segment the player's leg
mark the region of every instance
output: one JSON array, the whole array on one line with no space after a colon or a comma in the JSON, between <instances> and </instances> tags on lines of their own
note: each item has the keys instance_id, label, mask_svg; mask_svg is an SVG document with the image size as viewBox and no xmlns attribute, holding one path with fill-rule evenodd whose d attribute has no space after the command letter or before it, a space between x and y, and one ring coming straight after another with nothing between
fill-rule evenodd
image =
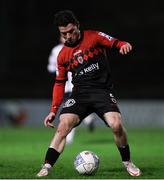
<instances>
[{"instance_id":1,"label":"player's leg","mask_svg":"<svg viewBox=\"0 0 164 180\"><path fill-rule=\"evenodd\" d=\"M78 124L80 120L78 116L78 115L73 114L69 114L65 113L67 114L62 114L60 117L60 121L54 136L46 153L44 164L42 168L37 175L39 177L47 176L50 169L55 163L64 149L64 148L66 141L66 137L70 131L71 131L74 126Z\"/></svg>"},{"instance_id":2,"label":"player's leg","mask_svg":"<svg viewBox=\"0 0 164 180\"><path fill-rule=\"evenodd\" d=\"M114 139L120 153L123 163L127 170L130 175L135 176L139 176L141 173L139 168L138 168L132 163L130 155L130 149L127 141L127 137L125 129L122 124L121 115L119 112L108 112L104 114L104 118L107 123L111 128L113 132L114 136Z\"/></svg>"},{"instance_id":3,"label":"player's leg","mask_svg":"<svg viewBox=\"0 0 164 180\"><path fill-rule=\"evenodd\" d=\"M118 147L126 146L127 144L127 138L125 130L122 125L121 118L121 117L120 113L116 112L109 112L104 114L104 118L107 123L111 128L113 132L114 136L114 138L115 142Z\"/></svg>"}]
</instances>

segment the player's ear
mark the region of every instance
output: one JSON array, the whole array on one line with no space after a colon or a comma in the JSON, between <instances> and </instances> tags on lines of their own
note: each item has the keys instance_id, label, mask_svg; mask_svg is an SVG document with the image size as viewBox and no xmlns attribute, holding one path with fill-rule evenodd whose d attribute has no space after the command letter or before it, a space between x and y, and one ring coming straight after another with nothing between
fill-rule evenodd
<instances>
[{"instance_id":1,"label":"player's ear","mask_svg":"<svg viewBox=\"0 0 164 180\"><path fill-rule=\"evenodd\" d=\"M77 28L80 34L80 23L79 25L78 23Z\"/></svg>"},{"instance_id":2,"label":"player's ear","mask_svg":"<svg viewBox=\"0 0 164 180\"><path fill-rule=\"evenodd\" d=\"M78 29L80 28L80 26L79 22L76 24Z\"/></svg>"}]
</instances>

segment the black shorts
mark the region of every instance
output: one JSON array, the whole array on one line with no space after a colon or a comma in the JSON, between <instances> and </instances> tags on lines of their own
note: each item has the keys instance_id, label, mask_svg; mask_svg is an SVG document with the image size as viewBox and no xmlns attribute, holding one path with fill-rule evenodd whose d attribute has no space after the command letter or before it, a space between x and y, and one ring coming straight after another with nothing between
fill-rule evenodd
<instances>
[{"instance_id":1,"label":"black shorts","mask_svg":"<svg viewBox=\"0 0 164 180\"><path fill-rule=\"evenodd\" d=\"M104 120L103 115L108 112L119 112L120 114L120 111L118 107L117 102L111 91L102 89L98 89L100 90L86 90L88 91L82 90L81 91L79 90L72 93L72 94L63 105L62 109L61 114L67 113L71 113L76 114L79 116L80 120L80 122L86 117L90 114L94 112L103 120Z\"/></svg>"}]
</instances>

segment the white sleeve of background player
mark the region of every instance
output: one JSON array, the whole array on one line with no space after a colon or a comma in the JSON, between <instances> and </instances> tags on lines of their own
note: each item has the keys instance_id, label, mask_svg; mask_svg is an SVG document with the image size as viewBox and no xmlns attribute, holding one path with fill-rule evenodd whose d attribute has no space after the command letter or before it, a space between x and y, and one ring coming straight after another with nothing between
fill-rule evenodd
<instances>
[{"instance_id":1,"label":"white sleeve of background player","mask_svg":"<svg viewBox=\"0 0 164 180\"><path fill-rule=\"evenodd\" d=\"M65 89L65 93L70 92L72 92L73 85L72 82L72 74L73 73L69 72L67 73L68 79L66 82Z\"/></svg>"},{"instance_id":2,"label":"white sleeve of background player","mask_svg":"<svg viewBox=\"0 0 164 180\"><path fill-rule=\"evenodd\" d=\"M56 58L56 54L55 50L56 52L55 48L53 48L50 55L48 59L48 63L47 68L50 73L55 73L56 71L56 67L57 59L56 61L57 56Z\"/></svg>"},{"instance_id":3,"label":"white sleeve of background player","mask_svg":"<svg viewBox=\"0 0 164 180\"><path fill-rule=\"evenodd\" d=\"M60 44L56 46L52 49L52 50L48 60L48 64L47 68L50 73L55 73L56 72L57 74L57 59L58 55L61 50L63 46L64 45Z\"/></svg>"}]
</instances>

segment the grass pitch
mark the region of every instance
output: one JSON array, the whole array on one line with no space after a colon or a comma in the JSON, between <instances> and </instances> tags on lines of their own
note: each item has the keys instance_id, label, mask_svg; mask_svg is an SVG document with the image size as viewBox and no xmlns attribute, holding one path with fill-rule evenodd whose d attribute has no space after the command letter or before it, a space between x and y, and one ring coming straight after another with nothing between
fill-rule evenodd
<instances>
[{"instance_id":1,"label":"grass pitch","mask_svg":"<svg viewBox=\"0 0 164 180\"><path fill-rule=\"evenodd\" d=\"M123 167L119 153L114 143L111 130L106 127L96 128L94 132L90 133L86 127L77 127L74 141L72 145L67 145L63 153L60 157L48 176L43 179L140 179L164 179L164 129L127 129L129 143L131 148L131 156L136 165L140 167L142 171L142 176L134 178L130 176ZM42 128L5 128L0 128L0 179L36 179L36 174L40 168L43 162L46 151L53 134L54 129ZM73 162L76 155L82 150L90 150L96 153L100 159L100 167L95 175L89 176L80 175L74 170Z\"/></svg>"}]
</instances>

